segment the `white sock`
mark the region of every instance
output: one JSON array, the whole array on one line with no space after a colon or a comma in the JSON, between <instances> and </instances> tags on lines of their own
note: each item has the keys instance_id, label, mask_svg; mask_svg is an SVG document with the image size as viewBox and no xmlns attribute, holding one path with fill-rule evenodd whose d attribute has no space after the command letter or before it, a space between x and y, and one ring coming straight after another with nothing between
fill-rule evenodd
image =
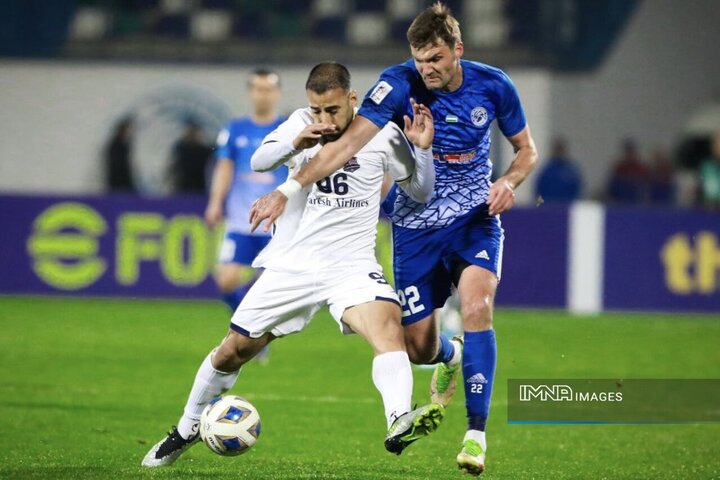
<instances>
[{"instance_id":1,"label":"white sock","mask_svg":"<svg viewBox=\"0 0 720 480\"><path fill-rule=\"evenodd\" d=\"M485 432L478 430L468 430L465 435L463 441L470 439L477 441L482 448L484 453L487 450Z\"/></svg>"},{"instance_id":2,"label":"white sock","mask_svg":"<svg viewBox=\"0 0 720 480\"><path fill-rule=\"evenodd\" d=\"M178 430L181 436L186 439L197 433L200 417L204 409L212 399L230 389L236 381L239 374L239 370L231 373L221 372L212 367L211 360L215 350L213 350L206 357L198 370L182 416L178 424Z\"/></svg>"},{"instance_id":3,"label":"white sock","mask_svg":"<svg viewBox=\"0 0 720 480\"><path fill-rule=\"evenodd\" d=\"M454 352L453 356L449 362L447 362L447 365L456 365L460 363L462 359L462 347L460 343L456 340L451 339L450 341L454 348Z\"/></svg>"},{"instance_id":4,"label":"white sock","mask_svg":"<svg viewBox=\"0 0 720 480\"><path fill-rule=\"evenodd\" d=\"M374 357L372 368L372 379L383 400L388 429L394 420L394 419L410 410L413 382L412 372L408 356L405 351L396 351L381 354Z\"/></svg>"}]
</instances>

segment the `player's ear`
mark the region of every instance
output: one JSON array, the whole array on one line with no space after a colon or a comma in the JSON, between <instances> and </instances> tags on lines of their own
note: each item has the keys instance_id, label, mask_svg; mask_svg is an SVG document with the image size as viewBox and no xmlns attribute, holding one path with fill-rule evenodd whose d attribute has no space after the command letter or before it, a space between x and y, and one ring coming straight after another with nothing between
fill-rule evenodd
<instances>
[{"instance_id":1,"label":"player's ear","mask_svg":"<svg viewBox=\"0 0 720 480\"><path fill-rule=\"evenodd\" d=\"M458 40L455 45L454 52L457 59L461 58L464 52L464 46L463 42Z\"/></svg>"},{"instance_id":2,"label":"player's ear","mask_svg":"<svg viewBox=\"0 0 720 480\"><path fill-rule=\"evenodd\" d=\"M356 90L352 89L351 89L348 94L348 99L350 104L352 108L356 108L358 101L358 95Z\"/></svg>"}]
</instances>

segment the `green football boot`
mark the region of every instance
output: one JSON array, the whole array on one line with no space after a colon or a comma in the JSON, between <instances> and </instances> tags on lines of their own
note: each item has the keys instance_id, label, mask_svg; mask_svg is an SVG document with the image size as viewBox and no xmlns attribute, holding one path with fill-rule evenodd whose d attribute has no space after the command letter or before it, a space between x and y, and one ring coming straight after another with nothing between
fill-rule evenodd
<instances>
[{"instance_id":1,"label":"green football boot","mask_svg":"<svg viewBox=\"0 0 720 480\"><path fill-rule=\"evenodd\" d=\"M432 403L431 404L421 407L406 413L396 418L390 427L384 442L385 447L389 452L400 455L404 449L412 443L421 438L428 435L436 430L443 419L444 413L444 406Z\"/></svg>"},{"instance_id":2,"label":"green football boot","mask_svg":"<svg viewBox=\"0 0 720 480\"><path fill-rule=\"evenodd\" d=\"M477 441L473 439L464 439L463 446L461 451L456 458L458 466L464 473L476 476L480 475L485 470L485 456L486 448Z\"/></svg>"}]
</instances>

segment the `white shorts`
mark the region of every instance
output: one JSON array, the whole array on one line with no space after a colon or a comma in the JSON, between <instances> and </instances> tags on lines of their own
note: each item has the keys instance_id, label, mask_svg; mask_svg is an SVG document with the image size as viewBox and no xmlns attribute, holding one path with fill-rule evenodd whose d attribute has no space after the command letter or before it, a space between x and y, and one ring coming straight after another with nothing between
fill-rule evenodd
<instances>
[{"instance_id":1,"label":"white shorts","mask_svg":"<svg viewBox=\"0 0 720 480\"><path fill-rule=\"evenodd\" d=\"M341 321L346 309L356 305L378 300L400 304L394 289L387 282L382 275L382 268L376 263L365 262L349 266L327 268L299 273L271 270L265 270L244 298L232 316L230 328L239 333L252 338L257 338L268 332L278 337L299 332L307 326L314 315L321 307L328 305L331 314L344 334L353 333L349 327Z\"/></svg>"}]
</instances>

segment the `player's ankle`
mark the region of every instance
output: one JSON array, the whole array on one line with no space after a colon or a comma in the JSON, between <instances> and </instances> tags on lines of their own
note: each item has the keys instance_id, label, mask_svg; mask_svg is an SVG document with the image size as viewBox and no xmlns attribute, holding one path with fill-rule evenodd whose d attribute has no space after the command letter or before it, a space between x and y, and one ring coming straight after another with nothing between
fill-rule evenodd
<instances>
[{"instance_id":1,"label":"player's ankle","mask_svg":"<svg viewBox=\"0 0 720 480\"><path fill-rule=\"evenodd\" d=\"M199 430L199 423L200 423L198 419L192 419L184 415L183 416L178 423L178 432L183 439L188 440L197 434Z\"/></svg>"},{"instance_id":2,"label":"player's ankle","mask_svg":"<svg viewBox=\"0 0 720 480\"><path fill-rule=\"evenodd\" d=\"M450 342L453 346L454 350L453 356L451 358L445 365L452 366L457 365L461 362L462 358L462 346L460 342L451 338Z\"/></svg>"},{"instance_id":3,"label":"player's ankle","mask_svg":"<svg viewBox=\"0 0 720 480\"><path fill-rule=\"evenodd\" d=\"M476 430L470 430L466 431L463 441L464 442L468 440L473 440L477 442L481 447L484 451L486 448L486 439L484 431Z\"/></svg>"}]
</instances>

